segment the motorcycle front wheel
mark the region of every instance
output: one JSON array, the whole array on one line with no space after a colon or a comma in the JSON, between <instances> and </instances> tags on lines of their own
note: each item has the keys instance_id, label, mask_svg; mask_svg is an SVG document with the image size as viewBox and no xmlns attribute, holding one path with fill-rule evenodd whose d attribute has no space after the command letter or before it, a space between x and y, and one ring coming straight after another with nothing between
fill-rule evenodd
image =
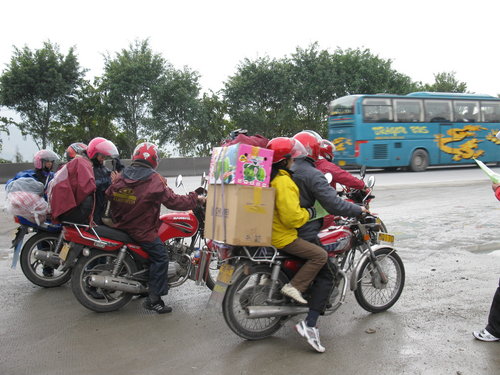
<instances>
[{"instance_id":1,"label":"motorcycle front wheel","mask_svg":"<svg viewBox=\"0 0 500 375\"><path fill-rule=\"evenodd\" d=\"M82 256L78 261L73 269L71 278L72 290L77 300L85 307L96 312L108 312L117 310L128 304L134 295L126 292L103 289L91 286L88 282L90 276L95 275L111 276L115 264L117 259L118 252L106 252L93 249L88 257ZM128 277L137 271L136 265L133 260L126 256L116 277Z\"/></svg>"},{"instance_id":2,"label":"motorcycle front wheel","mask_svg":"<svg viewBox=\"0 0 500 375\"><path fill-rule=\"evenodd\" d=\"M57 271L57 266L49 266L34 257L35 250L55 252L55 248L59 237L59 233L38 232L31 237L25 244L22 249L20 255L20 263L22 271L29 281L36 285L47 288L51 288L60 286L67 282L71 277L71 269L67 269L63 272Z\"/></svg>"},{"instance_id":3,"label":"motorcycle front wheel","mask_svg":"<svg viewBox=\"0 0 500 375\"><path fill-rule=\"evenodd\" d=\"M400 296L404 287L405 279L405 271L403 263L400 257L393 249L387 248L382 248L375 251L375 255L382 270L385 274L388 280L385 284L381 281L381 277L375 266L369 258L365 259L360 268L356 283L357 287L354 293L357 301L361 307L367 311L374 313L385 311L391 307L396 303Z\"/></svg>"},{"instance_id":4,"label":"motorcycle front wheel","mask_svg":"<svg viewBox=\"0 0 500 375\"><path fill-rule=\"evenodd\" d=\"M279 316L275 317L251 319L248 317L247 306L259 306L268 305L267 300L271 285L271 267L262 265L252 267L249 274L242 273L228 288L222 305L224 318L230 329L239 336L248 340L257 340L265 338L273 334L281 328L287 318ZM281 288L289 281L284 273L280 271L278 279L272 299L285 301L280 292Z\"/></svg>"}]
</instances>

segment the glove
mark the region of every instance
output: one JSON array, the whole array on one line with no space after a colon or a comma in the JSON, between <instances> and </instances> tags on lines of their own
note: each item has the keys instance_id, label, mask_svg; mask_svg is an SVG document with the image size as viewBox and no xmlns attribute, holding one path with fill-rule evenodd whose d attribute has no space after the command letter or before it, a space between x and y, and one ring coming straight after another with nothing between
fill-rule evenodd
<instances>
[{"instance_id":1,"label":"glove","mask_svg":"<svg viewBox=\"0 0 500 375\"><path fill-rule=\"evenodd\" d=\"M310 208L306 208L310 215L310 219L314 219L316 217L317 213L315 208L313 207L308 207Z\"/></svg>"},{"instance_id":2,"label":"glove","mask_svg":"<svg viewBox=\"0 0 500 375\"><path fill-rule=\"evenodd\" d=\"M207 193L207 192L203 187L199 187L194 191L199 195L206 195Z\"/></svg>"}]
</instances>

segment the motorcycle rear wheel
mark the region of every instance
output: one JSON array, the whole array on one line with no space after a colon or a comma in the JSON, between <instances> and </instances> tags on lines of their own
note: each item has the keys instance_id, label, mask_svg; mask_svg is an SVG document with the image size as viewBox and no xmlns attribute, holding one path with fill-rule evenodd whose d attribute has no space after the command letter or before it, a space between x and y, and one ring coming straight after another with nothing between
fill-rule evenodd
<instances>
[{"instance_id":1,"label":"motorcycle rear wheel","mask_svg":"<svg viewBox=\"0 0 500 375\"><path fill-rule=\"evenodd\" d=\"M73 269L72 273L71 284L73 293L78 301L85 307L96 312L109 312L117 310L125 306L132 299L133 294L120 291L114 291L102 289L90 286L87 282L88 277L92 275L111 275L111 273L117 258L118 252L106 252L93 249L88 257L82 256L78 261ZM133 260L126 256L123 261L123 264L117 276L122 277L126 277L131 275L137 271L137 267Z\"/></svg>"},{"instance_id":2,"label":"motorcycle rear wheel","mask_svg":"<svg viewBox=\"0 0 500 375\"><path fill-rule=\"evenodd\" d=\"M34 284L42 287L49 288L57 287L66 283L71 277L71 269L68 269L63 272L57 271L57 266L53 267L50 267L51 272L44 274L44 263L40 260L34 259L34 252L37 250L50 251L54 252L59 237L59 233L38 232L33 235L29 239L24 245L20 254L20 263L22 271L28 280Z\"/></svg>"},{"instance_id":3,"label":"motorcycle rear wheel","mask_svg":"<svg viewBox=\"0 0 500 375\"><path fill-rule=\"evenodd\" d=\"M280 329L288 317L280 317L249 319L246 309L247 306L267 305L266 301L268 296L271 280L271 270L270 266L260 265L252 267L249 274L242 273L228 288L222 305L224 318L230 329L239 336L248 340L259 340L272 335ZM283 299L280 291L284 284L288 282L288 279L284 273L280 271L274 294L272 299Z\"/></svg>"},{"instance_id":4,"label":"motorcycle rear wheel","mask_svg":"<svg viewBox=\"0 0 500 375\"><path fill-rule=\"evenodd\" d=\"M375 251L375 255L383 271L386 275L388 279L388 284L382 284L377 270L369 258L364 260L357 278L357 287L354 293L357 301L361 307L367 311L374 313L385 311L391 307L396 303L400 296L404 287L405 279L405 271L403 263L400 257L393 249L387 248L382 248Z\"/></svg>"}]
</instances>

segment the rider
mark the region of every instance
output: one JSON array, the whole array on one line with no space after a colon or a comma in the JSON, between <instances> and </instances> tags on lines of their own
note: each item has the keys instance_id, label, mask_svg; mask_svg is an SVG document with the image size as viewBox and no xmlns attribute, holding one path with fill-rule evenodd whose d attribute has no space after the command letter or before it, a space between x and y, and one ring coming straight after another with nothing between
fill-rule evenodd
<instances>
[{"instance_id":1,"label":"rider","mask_svg":"<svg viewBox=\"0 0 500 375\"><path fill-rule=\"evenodd\" d=\"M93 219L96 224L101 225L103 224L102 219L107 207L107 200L105 196L105 191L111 184L111 174L117 172L113 172L104 165L104 162L107 156L111 157L115 160L119 160L117 151L114 155L108 155L100 152L99 144L109 142L109 141L101 137L97 137L90 142L86 152L92 163L96 187L95 196L95 205Z\"/></svg>"},{"instance_id":2,"label":"rider","mask_svg":"<svg viewBox=\"0 0 500 375\"><path fill-rule=\"evenodd\" d=\"M367 212L366 208L350 203L338 197L336 190L331 187L323 174L313 164L318 160L322 138L318 135L308 131L303 131L296 134L293 138L298 140L305 146L307 153L306 157L296 159L291 169L293 173L293 179L299 188L301 207L312 207L317 200L325 210L331 214L352 217L358 216L363 212ZM295 327L298 333L303 337L318 351L326 350L320 343L319 332L316 326L318 317L324 310L333 288L336 271L331 263L327 262L317 275L313 284L310 289L311 295L309 302L309 312L305 320L298 323ZM308 222L298 230L299 237L311 242L320 244L317 234L321 230L322 220L314 220Z\"/></svg>"},{"instance_id":3,"label":"rider","mask_svg":"<svg viewBox=\"0 0 500 375\"><path fill-rule=\"evenodd\" d=\"M299 189L292 179L290 169L294 158L303 157L307 154L305 149L300 142L294 139L283 137L273 138L266 147L274 151L270 186L275 188L275 206L273 220L272 245L281 250L292 255L308 260L294 276L281 290L283 294L302 304L308 304L302 295L307 289L327 260L327 253L319 246L299 238L297 230L315 215L314 208L305 209L300 206Z\"/></svg>"},{"instance_id":4,"label":"rider","mask_svg":"<svg viewBox=\"0 0 500 375\"><path fill-rule=\"evenodd\" d=\"M69 146L68 147L65 152L66 161L68 162L78 156L83 156L85 151L87 150L87 146L85 143L77 142L78 143L73 143Z\"/></svg>"},{"instance_id":5,"label":"rider","mask_svg":"<svg viewBox=\"0 0 500 375\"><path fill-rule=\"evenodd\" d=\"M114 177L111 185L106 191L106 195L110 202L111 211L115 227L126 232L148 253L151 262L149 270L149 296L145 301L143 305L146 309L155 311L160 314L172 312L172 308L166 305L160 297L168 293L168 256L165 245L158 236L160 208L162 204L170 209L179 210L187 210L194 209L198 203L204 203L205 197L198 197L197 192L192 192L187 195L177 195L168 187L165 179L156 171L159 161L157 146L147 141L138 145L133 152L131 165Z\"/></svg>"},{"instance_id":6,"label":"rider","mask_svg":"<svg viewBox=\"0 0 500 375\"><path fill-rule=\"evenodd\" d=\"M33 161L34 165L34 169L22 171L17 173L12 179L8 180L6 185L15 180L25 177L32 178L42 183L46 189L48 184L54 176L54 172L52 172L53 167L55 162L59 160L58 156L52 151L43 149L35 153Z\"/></svg>"},{"instance_id":7,"label":"rider","mask_svg":"<svg viewBox=\"0 0 500 375\"><path fill-rule=\"evenodd\" d=\"M95 207L96 178L94 176L93 162L90 160L99 158L103 160L107 157L118 158L118 152L115 145L111 141L98 137L90 141L86 151L84 151L82 157L76 157L66 164L57 173L49 189L49 199L51 208L52 218L59 221L66 221L89 224L92 218L96 218L94 212L104 212L105 206L104 201L104 208Z\"/></svg>"},{"instance_id":8,"label":"rider","mask_svg":"<svg viewBox=\"0 0 500 375\"><path fill-rule=\"evenodd\" d=\"M319 159L315 163L316 168L325 174L330 172L332 176L331 186L335 189L337 183L341 184L349 188L363 190L366 188L364 181L355 177L350 173L344 170L335 164L333 163L334 157L335 147L330 141L323 139L320 145Z\"/></svg>"}]
</instances>

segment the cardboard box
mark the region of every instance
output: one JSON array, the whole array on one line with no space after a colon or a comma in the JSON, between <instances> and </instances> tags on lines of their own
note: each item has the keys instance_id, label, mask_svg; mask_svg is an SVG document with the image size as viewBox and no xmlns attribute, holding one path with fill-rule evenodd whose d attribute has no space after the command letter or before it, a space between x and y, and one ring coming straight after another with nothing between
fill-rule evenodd
<instances>
[{"instance_id":1,"label":"cardboard box","mask_svg":"<svg viewBox=\"0 0 500 375\"><path fill-rule=\"evenodd\" d=\"M270 178L273 154L272 150L244 144L236 144L226 147L217 147L213 149L209 173L209 183L214 184L234 184L247 185L261 187L268 187L270 182Z\"/></svg>"},{"instance_id":2,"label":"cardboard box","mask_svg":"<svg viewBox=\"0 0 500 375\"><path fill-rule=\"evenodd\" d=\"M273 188L267 188L239 185L227 185L213 184L208 186L207 204L204 233L206 238L237 246L270 246L271 242L275 192Z\"/></svg>"}]
</instances>

